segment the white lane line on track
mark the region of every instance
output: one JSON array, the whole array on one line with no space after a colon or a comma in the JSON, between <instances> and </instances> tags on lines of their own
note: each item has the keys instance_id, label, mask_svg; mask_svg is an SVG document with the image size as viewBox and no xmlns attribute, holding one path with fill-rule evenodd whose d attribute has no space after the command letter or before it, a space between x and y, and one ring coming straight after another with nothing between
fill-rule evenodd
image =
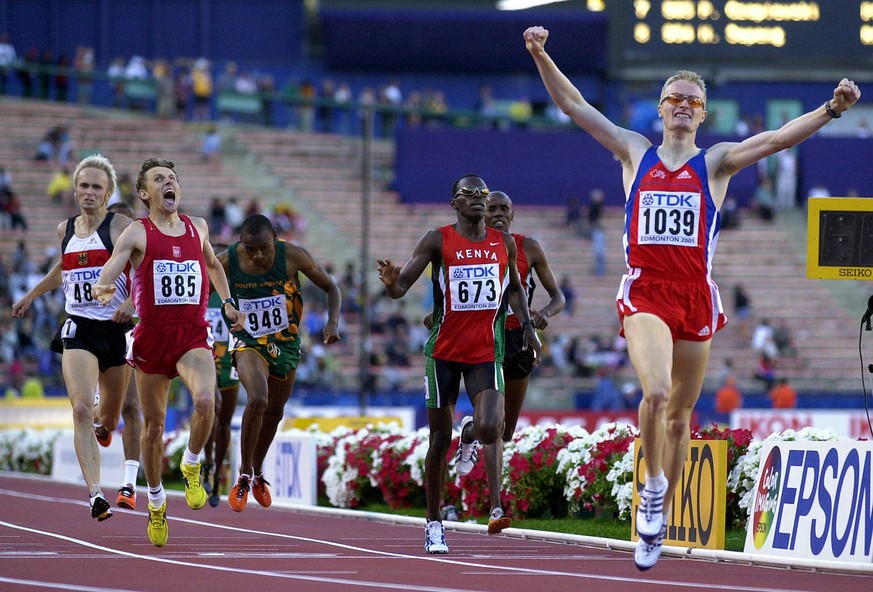
<instances>
[{"instance_id":1,"label":"white lane line on track","mask_svg":"<svg viewBox=\"0 0 873 592\"><path fill-rule=\"evenodd\" d=\"M96 587L92 585L82 586L60 583L31 580L24 580L5 577L0 576L0 583L5 583L43 588L49 589L70 591L77 592L140 592L135 590L114 588L108 588Z\"/></svg>"},{"instance_id":2,"label":"white lane line on track","mask_svg":"<svg viewBox=\"0 0 873 592\"><path fill-rule=\"evenodd\" d=\"M519 574L542 575L611 582L620 581L667 587L671 589L684 588L711 588L714 584L710 581L698 582L659 580L649 578L591 574L476 563L442 556L416 555L389 552L358 547L334 541L267 531L261 531L172 516L167 516L169 520L252 535L256 534L288 540L295 540L324 545L341 549L392 558L428 561L484 570L488 573L507 572ZM280 573L257 570L245 570L205 565L136 554L101 546L85 541L0 521L0 525L45 535L124 556L154 561L161 561L191 567L286 578ZM382 586L393 589L441 592L474 592L447 588L419 587L406 584L396 585L383 583L313 578L303 578L289 574L287 577L321 582L378 587ZM719 584L719 590L741 592L798 592L794 589ZM42 498L46 501L87 506L87 502L47 496L41 496L0 489L0 493L30 499ZM147 517L147 512L123 510L127 513Z\"/></svg>"},{"instance_id":3,"label":"white lane line on track","mask_svg":"<svg viewBox=\"0 0 873 592\"><path fill-rule=\"evenodd\" d=\"M245 569L236 567L228 567L208 565L132 553L95 544L80 539L0 521L0 527L6 527L61 540L90 548L125 557L167 564L176 565L229 573L264 576L282 579L288 579L312 582L375 588L382 589L410 590L420 592L487 592L465 589L449 588L428 586L424 587L408 584L393 584L386 582L375 582L314 576L310 575L297 575L292 573ZM63 589L76 590L95 590L89 587L64 588L62 584L56 584L26 580L11 580L11 582L29 585L36 585L45 584Z\"/></svg>"}]
</instances>

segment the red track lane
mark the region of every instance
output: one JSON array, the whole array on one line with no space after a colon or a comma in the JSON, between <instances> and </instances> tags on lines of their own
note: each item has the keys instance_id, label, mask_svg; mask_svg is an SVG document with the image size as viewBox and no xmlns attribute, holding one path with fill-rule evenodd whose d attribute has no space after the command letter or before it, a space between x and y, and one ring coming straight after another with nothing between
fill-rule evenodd
<instances>
[{"instance_id":1,"label":"red track lane","mask_svg":"<svg viewBox=\"0 0 873 592\"><path fill-rule=\"evenodd\" d=\"M423 527L280 508L262 509L252 499L244 512L236 514L226 503L192 512L180 496L172 495L168 503L170 538L167 547L154 548L146 537L146 512L113 509L114 516L101 524L90 518L84 486L10 474L0 474L0 591L9 592L45 590L221 592L227 590L342 592L366 590L548 592L604 589L612 592L673 591L825 592L873 589L873 576L830 573L663 556L655 568L642 574L634 566L630 552L507 535L496 536L447 530L448 556L429 556L423 552ZM145 508L145 493L141 487L138 507Z\"/></svg>"}]
</instances>

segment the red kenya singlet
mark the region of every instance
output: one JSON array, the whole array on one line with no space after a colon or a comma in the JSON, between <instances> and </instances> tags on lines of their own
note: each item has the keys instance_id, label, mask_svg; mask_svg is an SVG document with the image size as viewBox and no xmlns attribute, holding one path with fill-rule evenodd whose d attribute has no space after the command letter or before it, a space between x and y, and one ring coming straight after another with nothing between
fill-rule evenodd
<instances>
[{"instance_id":1,"label":"red kenya singlet","mask_svg":"<svg viewBox=\"0 0 873 592\"><path fill-rule=\"evenodd\" d=\"M436 359L474 364L492 361L502 361L503 333L505 309L502 303L504 292L508 284L508 255L502 231L486 227L486 238L480 242L471 242L460 235L451 224L439 229L442 235L442 265L432 273L434 295L433 328L424 352Z\"/></svg>"}]
</instances>

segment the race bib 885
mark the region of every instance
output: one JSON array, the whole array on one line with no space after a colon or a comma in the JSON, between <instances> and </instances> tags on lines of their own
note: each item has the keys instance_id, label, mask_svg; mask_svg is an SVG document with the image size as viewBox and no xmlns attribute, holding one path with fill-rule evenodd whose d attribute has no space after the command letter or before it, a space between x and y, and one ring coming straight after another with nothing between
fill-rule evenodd
<instances>
[{"instance_id":1,"label":"race bib 885","mask_svg":"<svg viewBox=\"0 0 873 592\"><path fill-rule=\"evenodd\" d=\"M201 289L203 276L199 261L193 260L179 262L170 260L155 260L153 264L153 273L155 305L167 305L188 304L199 305L201 298Z\"/></svg>"}]
</instances>

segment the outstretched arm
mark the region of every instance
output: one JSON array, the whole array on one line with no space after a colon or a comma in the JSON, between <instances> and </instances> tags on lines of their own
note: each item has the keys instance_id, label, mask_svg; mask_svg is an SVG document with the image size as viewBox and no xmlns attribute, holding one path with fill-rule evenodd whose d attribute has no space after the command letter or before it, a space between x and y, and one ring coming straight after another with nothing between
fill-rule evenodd
<instances>
[{"instance_id":1,"label":"outstretched arm","mask_svg":"<svg viewBox=\"0 0 873 592\"><path fill-rule=\"evenodd\" d=\"M821 106L786 123L780 129L762 132L738 143L722 143L712 147L707 153L708 167L719 177L729 177L744 168L782 150L793 147L814 134L834 118L827 110L828 105L835 115L840 115L849 109L859 100L861 92L855 82L844 77L836 87L831 98Z\"/></svg>"},{"instance_id":2,"label":"outstretched arm","mask_svg":"<svg viewBox=\"0 0 873 592\"><path fill-rule=\"evenodd\" d=\"M617 126L584 99L580 92L560 70L545 50L545 44L549 34L548 30L538 25L527 29L524 33L526 47L532 56L545 86L555 104L577 124L624 163L632 163L635 151L644 151L651 143L640 134Z\"/></svg>"},{"instance_id":3,"label":"outstretched arm","mask_svg":"<svg viewBox=\"0 0 873 592\"><path fill-rule=\"evenodd\" d=\"M398 299L404 296L409 289L421 275L429 263L438 263L442 247L442 238L439 230L431 230L421 237L417 243L412 256L402 268L396 265L389 259L377 259L379 278L385 286L387 294L394 299Z\"/></svg>"},{"instance_id":4,"label":"outstretched arm","mask_svg":"<svg viewBox=\"0 0 873 592\"><path fill-rule=\"evenodd\" d=\"M139 222L130 225L122 232L115 244L112 255L102 268L99 279L93 287L94 294L102 304L107 305L112 299L116 290L115 282L124 270L128 262L136 252L144 252L146 238L144 226Z\"/></svg>"},{"instance_id":5,"label":"outstretched arm","mask_svg":"<svg viewBox=\"0 0 873 592\"><path fill-rule=\"evenodd\" d=\"M60 258L56 263L36 285L30 290L18 301L13 304L12 309L12 317L23 317L26 312L34 300L40 296L57 288L62 284L62 263Z\"/></svg>"}]
</instances>

